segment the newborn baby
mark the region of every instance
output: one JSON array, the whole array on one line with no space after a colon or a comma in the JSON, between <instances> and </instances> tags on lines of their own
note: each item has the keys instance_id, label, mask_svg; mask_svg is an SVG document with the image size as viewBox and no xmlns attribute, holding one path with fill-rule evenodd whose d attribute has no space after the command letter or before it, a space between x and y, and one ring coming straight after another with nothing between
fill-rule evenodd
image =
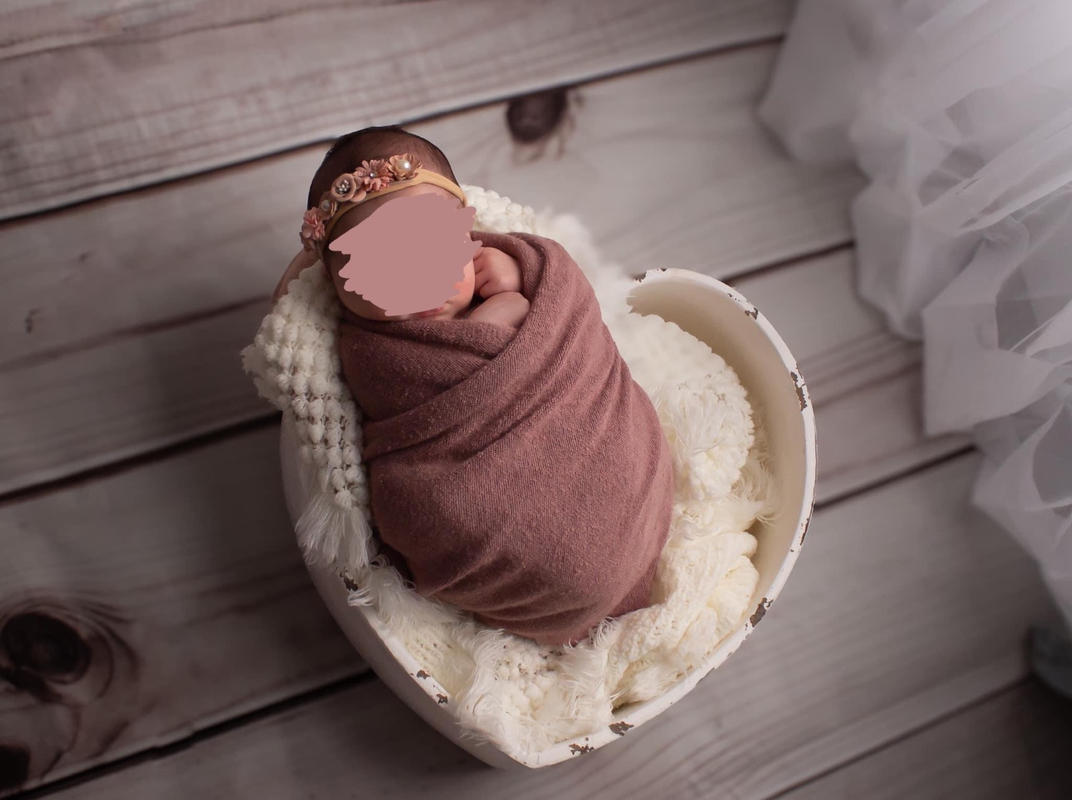
<instances>
[{"instance_id":1,"label":"newborn baby","mask_svg":"<svg viewBox=\"0 0 1072 800\"><path fill-rule=\"evenodd\" d=\"M476 251L466 263L443 271L461 279L453 283L452 294L436 306L409 313L390 313L368 298L375 297L360 280L362 271L351 257L356 251L369 256L369 244L383 243L387 252L370 255L371 260L413 261L415 255L389 251L407 232L398 230L407 212L419 221L442 220L451 209L463 210L463 202L449 191L433 183L416 183L386 195L373 197L352 208L336 221L321 256L335 285L340 302L352 314L369 320L398 321L420 318L439 319L466 318L488 322L516 331L528 311L529 302L521 292L521 274L517 261L504 251L475 242ZM275 299L284 292L286 286L310 261L306 258L295 260L276 288ZM395 271L385 271L391 289L415 297L414 287ZM474 209L457 215L468 221L464 233L466 241L473 241L470 232ZM428 202L407 200L423 196ZM361 237L352 235L362 225ZM435 265L428 273L432 276L439 267ZM387 219L393 212L395 220Z\"/></svg>"},{"instance_id":2,"label":"newborn baby","mask_svg":"<svg viewBox=\"0 0 1072 800\"><path fill-rule=\"evenodd\" d=\"M472 613L476 620L549 645L576 644L602 620L647 606L658 562L669 531L673 478L669 448L649 398L633 380L605 324L592 288L570 255L554 240L526 233L470 233L475 210L467 206L447 159L432 143L394 127L361 130L336 142L313 179L302 235L305 253L293 261L277 288L277 297L302 268L320 260L330 276L341 304L337 344L344 378L362 412L362 462L367 470L371 519L383 555L421 594Z\"/></svg>"}]
</instances>

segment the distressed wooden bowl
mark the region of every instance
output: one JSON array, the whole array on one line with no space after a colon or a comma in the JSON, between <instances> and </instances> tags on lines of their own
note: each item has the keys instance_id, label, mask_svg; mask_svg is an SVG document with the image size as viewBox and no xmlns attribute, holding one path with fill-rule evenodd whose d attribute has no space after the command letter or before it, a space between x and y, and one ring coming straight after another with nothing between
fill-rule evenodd
<instances>
[{"instance_id":1,"label":"distressed wooden bowl","mask_svg":"<svg viewBox=\"0 0 1072 800\"><path fill-rule=\"evenodd\" d=\"M802 376L787 346L763 314L734 289L709 276L683 269L649 270L630 292L629 302L635 313L660 315L709 345L733 367L748 392L756 421L767 430L773 476L781 503L775 518L751 528L759 542L753 561L760 575L753 599L754 612L718 645L701 665L658 697L617 709L613 724L597 732L535 751L502 749L491 743L463 739L446 692L407 650L402 640L380 630L374 623L375 609L367 606L352 607L347 604L347 590L335 572L325 566L309 565L311 578L343 632L384 683L440 733L486 763L500 767L543 767L587 753L618 739L679 701L704 677L728 658L754 629L781 590L798 557L811 516L816 468L814 416ZM293 521L305 504L298 472L299 456L291 417L285 413L281 436L281 455L286 502Z\"/></svg>"}]
</instances>

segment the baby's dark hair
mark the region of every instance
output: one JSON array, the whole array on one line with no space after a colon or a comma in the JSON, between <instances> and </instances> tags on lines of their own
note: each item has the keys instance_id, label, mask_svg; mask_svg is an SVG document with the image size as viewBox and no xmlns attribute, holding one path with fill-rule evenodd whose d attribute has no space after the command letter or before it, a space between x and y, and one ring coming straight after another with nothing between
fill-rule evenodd
<instances>
[{"instance_id":1,"label":"baby's dark hair","mask_svg":"<svg viewBox=\"0 0 1072 800\"><path fill-rule=\"evenodd\" d=\"M309 190L307 207L315 206L324 192L330 189L332 181L340 174L354 169L364 160L387 157L399 153L407 152L418 159L425 167L458 183L448 159L438 147L429 141L396 125L366 128L343 135L334 142L314 175Z\"/></svg>"}]
</instances>

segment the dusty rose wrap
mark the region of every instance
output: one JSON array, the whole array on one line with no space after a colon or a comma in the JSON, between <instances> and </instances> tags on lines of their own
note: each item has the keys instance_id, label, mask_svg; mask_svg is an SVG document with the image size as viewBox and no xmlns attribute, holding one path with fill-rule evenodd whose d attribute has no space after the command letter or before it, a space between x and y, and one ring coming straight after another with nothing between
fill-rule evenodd
<instances>
[{"instance_id":1,"label":"dusty rose wrap","mask_svg":"<svg viewBox=\"0 0 1072 800\"><path fill-rule=\"evenodd\" d=\"M516 334L504 327L471 319L371 321L344 310L338 340L345 378L365 416L363 458L368 470L372 521L387 556L414 584L417 592L474 613L478 621L551 645L579 642L600 620L647 606L657 562L668 533L672 500L672 461L651 400L633 379L601 317L592 287L574 261L559 243L538 235L476 232L474 237L513 256L520 264L530 311Z\"/></svg>"}]
</instances>

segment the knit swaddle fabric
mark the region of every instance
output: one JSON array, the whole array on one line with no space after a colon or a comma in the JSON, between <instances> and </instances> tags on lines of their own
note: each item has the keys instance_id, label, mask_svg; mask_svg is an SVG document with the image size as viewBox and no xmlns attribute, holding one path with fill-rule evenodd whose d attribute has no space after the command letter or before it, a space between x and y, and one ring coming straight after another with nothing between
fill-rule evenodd
<instances>
[{"instance_id":1,"label":"knit swaddle fabric","mask_svg":"<svg viewBox=\"0 0 1072 800\"><path fill-rule=\"evenodd\" d=\"M633 379L603 320L591 285L565 249L552 239L531 234L481 233L483 242L516 258L531 307L519 330L472 319L379 321L344 312L339 332L339 355L348 386L365 414L363 459L368 468L372 518L382 542L402 558L418 592L473 613L480 622L547 644L577 643L600 621L646 606L659 555L668 536L673 486L671 455L651 401Z\"/></svg>"}]
</instances>

